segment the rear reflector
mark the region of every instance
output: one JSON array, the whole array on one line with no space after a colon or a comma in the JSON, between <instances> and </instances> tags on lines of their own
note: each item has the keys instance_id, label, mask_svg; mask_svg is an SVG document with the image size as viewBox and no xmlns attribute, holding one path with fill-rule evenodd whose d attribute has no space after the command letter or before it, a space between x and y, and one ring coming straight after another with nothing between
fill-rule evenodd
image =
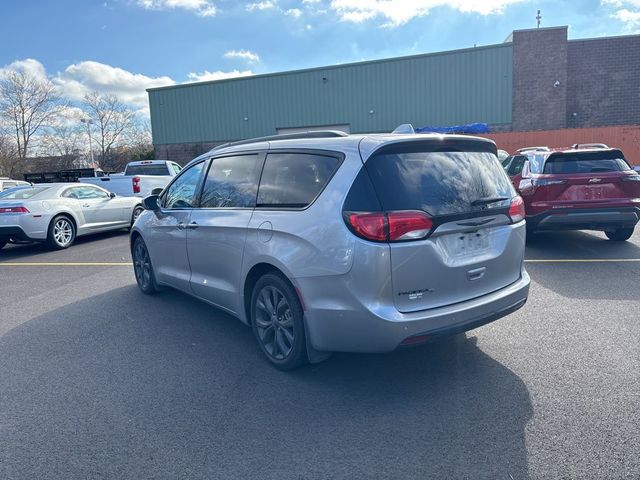
<instances>
[{"instance_id":1,"label":"rear reflector","mask_svg":"<svg viewBox=\"0 0 640 480\"><path fill-rule=\"evenodd\" d=\"M26 207L20 206L18 207L0 207L0 214L5 213L17 213L21 214L30 213L28 209Z\"/></svg>"},{"instance_id":2,"label":"rear reflector","mask_svg":"<svg viewBox=\"0 0 640 480\"><path fill-rule=\"evenodd\" d=\"M345 212L344 217L348 226L356 235L367 240L381 242L397 242L423 239L429 234L433 226L432 220L425 212L419 211L394 211L390 212Z\"/></svg>"},{"instance_id":3,"label":"rear reflector","mask_svg":"<svg viewBox=\"0 0 640 480\"><path fill-rule=\"evenodd\" d=\"M513 198L509 209L508 214L511 219L512 223L517 223L521 221L525 218L525 207L523 199L519 195Z\"/></svg>"}]
</instances>

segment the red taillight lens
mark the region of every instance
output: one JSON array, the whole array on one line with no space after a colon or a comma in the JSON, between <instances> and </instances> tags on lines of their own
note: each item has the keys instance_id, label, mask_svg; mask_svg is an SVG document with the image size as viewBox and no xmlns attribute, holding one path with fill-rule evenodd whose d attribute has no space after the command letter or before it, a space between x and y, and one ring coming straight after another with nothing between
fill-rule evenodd
<instances>
[{"instance_id":1,"label":"red taillight lens","mask_svg":"<svg viewBox=\"0 0 640 480\"><path fill-rule=\"evenodd\" d=\"M386 223L385 214L381 212L350 212L347 215L349 225L357 235L368 240L377 241L386 241L387 237L386 228Z\"/></svg>"},{"instance_id":2,"label":"red taillight lens","mask_svg":"<svg viewBox=\"0 0 640 480\"><path fill-rule=\"evenodd\" d=\"M133 193L139 193L141 192L140 183L140 177L136 177L138 176L132 178L133 186Z\"/></svg>"},{"instance_id":3,"label":"red taillight lens","mask_svg":"<svg viewBox=\"0 0 640 480\"><path fill-rule=\"evenodd\" d=\"M508 213L508 214L511 219L512 223L516 223L522 221L525 217L525 206L522 197L518 196L513 197Z\"/></svg>"},{"instance_id":4,"label":"red taillight lens","mask_svg":"<svg viewBox=\"0 0 640 480\"><path fill-rule=\"evenodd\" d=\"M20 206L18 207L0 207L0 214L5 213L16 213L23 214L30 213L30 212L26 207Z\"/></svg>"},{"instance_id":5,"label":"red taillight lens","mask_svg":"<svg viewBox=\"0 0 640 480\"><path fill-rule=\"evenodd\" d=\"M423 238L427 235L433 226L432 219L426 213L419 211L401 211L399 212L391 212L387 213L389 233L389 241L394 241L415 240Z\"/></svg>"},{"instance_id":6,"label":"red taillight lens","mask_svg":"<svg viewBox=\"0 0 640 480\"><path fill-rule=\"evenodd\" d=\"M419 211L395 211L391 212L346 212L345 217L348 225L354 233L362 238L369 240L382 242L386 241L390 242L422 239L428 235L433 226L432 220L426 213Z\"/></svg>"}]
</instances>

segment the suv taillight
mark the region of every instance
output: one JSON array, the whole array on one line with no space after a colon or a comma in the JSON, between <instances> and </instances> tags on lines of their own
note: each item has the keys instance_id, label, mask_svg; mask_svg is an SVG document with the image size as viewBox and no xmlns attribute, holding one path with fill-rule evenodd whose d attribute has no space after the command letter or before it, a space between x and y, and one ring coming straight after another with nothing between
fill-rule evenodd
<instances>
[{"instance_id":1,"label":"suv taillight","mask_svg":"<svg viewBox=\"0 0 640 480\"><path fill-rule=\"evenodd\" d=\"M133 193L139 193L141 192L140 181L141 181L140 177L135 176L132 178L133 188Z\"/></svg>"},{"instance_id":2,"label":"suv taillight","mask_svg":"<svg viewBox=\"0 0 640 480\"><path fill-rule=\"evenodd\" d=\"M367 240L379 242L397 242L423 239L429 234L433 226L432 219L425 212L419 211L393 211L389 212L345 212L344 217L348 227L358 236Z\"/></svg>"},{"instance_id":3,"label":"suv taillight","mask_svg":"<svg viewBox=\"0 0 640 480\"><path fill-rule=\"evenodd\" d=\"M508 214L511 219L512 223L517 223L521 221L525 218L526 213L525 211L525 207L523 199L519 195L512 198L511 204L509 208Z\"/></svg>"},{"instance_id":4,"label":"suv taillight","mask_svg":"<svg viewBox=\"0 0 640 480\"><path fill-rule=\"evenodd\" d=\"M18 207L0 207L0 214L5 213L16 213L23 214L30 213L30 212L26 207L20 206Z\"/></svg>"}]
</instances>

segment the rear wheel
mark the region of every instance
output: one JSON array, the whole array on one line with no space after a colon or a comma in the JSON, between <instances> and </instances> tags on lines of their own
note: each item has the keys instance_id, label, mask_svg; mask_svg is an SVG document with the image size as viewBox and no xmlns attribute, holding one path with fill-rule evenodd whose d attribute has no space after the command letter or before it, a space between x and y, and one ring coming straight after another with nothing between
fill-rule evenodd
<instances>
[{"instance_id":1,"label":"rear wheel","mask_svg":"<svg viewBox=\"0 0 640 480\"><path fill-rule=\"evenodd\" d=\"M282 370L289 370L299 367L307 362L307 358L303 311L296 293L294 289L288 281L278 274L266 274L258 280L253 290L251 301L251 314L252 328L261 350L275 367Z\"/></svg>"},{"instance_id":2,"label":"rear wheel","mask_svg":"<svg viewBox=\"0 0 640 480\"><path fill-rule=\"evenodd\" d=\"M141 291L146 294L153 294L158 292L159 288L156 282L153 268L149 254L145 243L141 237L138 237L135 241L132 250L132 254L134 266L134 270L136 281Z\"/></svg>"},{"instance_id":3,"label":"rear wheel","mask_svg":"<svg viewBox=\"0 0 640 480\"><path fill-rule=\"evenodd\" d=\"M626 241L632 236L634 232L634 228L620 228L615 230L609 231L605 231L605 235L612 241Z\"/></svg>"},{"instance_id":4,"label":"rear wheel","mask_svg":"<svg viewBox=\"0 0 640 480\"><path fill-rule=\"evenodd\" d=\"M47 238L47 244L49 248L56 250L68 248L74 242L76 235L76 229L74 224L67 216L61 215L53 219L49 226Z\"/></svg>"},{"instance_id":5,"label":"rear wheel","mask_svg":"<svg viewBox=\"0 0 640 480\"><path fill-rule=\"evenodd\" d=\"M133 226L137 219L144 210L144 208L143 207L138 205L138 206L135 207L132 214L131 227Z\"/></svg>"}]
</instances>

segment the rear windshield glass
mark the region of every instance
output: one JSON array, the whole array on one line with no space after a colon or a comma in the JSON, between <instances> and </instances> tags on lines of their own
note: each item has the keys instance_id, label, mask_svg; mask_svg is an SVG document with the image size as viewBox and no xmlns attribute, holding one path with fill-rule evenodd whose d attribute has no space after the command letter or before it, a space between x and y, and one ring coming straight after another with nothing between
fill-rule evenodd
<instances>
[{"instance_id":1,"label":"rear windshield glass","mask_svg":"<svg viewBox=\"0 0 640 480\"><path fill-rule=\"evenodd\" d=\"M25 187L17 187L0 193L0 199L28 199L34 197L40 193L44 191L51 187L35 187L31 188Z\"/></svg>"},{"instance_id":2,"label":"rear windshield glass","mask_svg":"<svg viewBox=\"0 0 640 480\"><path fill-rule=\"evenodd\" d=\"M544 174L569 174L590 173L620 171L630 170L629 166L625 160L615 152L590 152L592 153L556 154L549 156L544 165Z\"/></svg>"},{"instance_id":3,"label":"rear windshield glass","mask_svg":"<svg viewBox=\"0 0 640 480\"><path fill-rule=\"evenodd\" d=\"M126 175L168 175L169 173L168 169L166 164L145 164L141 165L137 165L129 166L126 169Z\"/></svg>"},{"instance_id":4,"label":"rear windshield glass","mask_svg":"<svg viewBox=\"0 0 640 480\"><path fill-rule=\"evenodd\" d=\"M515 194L508 178L495 154L488 152L420 152L383 154L372 157L366 165L384 210L404 210L413 209L422 210L433 216L456 214L488 208L503 207L507 205Z\"/></svg>"}]
</instances>

